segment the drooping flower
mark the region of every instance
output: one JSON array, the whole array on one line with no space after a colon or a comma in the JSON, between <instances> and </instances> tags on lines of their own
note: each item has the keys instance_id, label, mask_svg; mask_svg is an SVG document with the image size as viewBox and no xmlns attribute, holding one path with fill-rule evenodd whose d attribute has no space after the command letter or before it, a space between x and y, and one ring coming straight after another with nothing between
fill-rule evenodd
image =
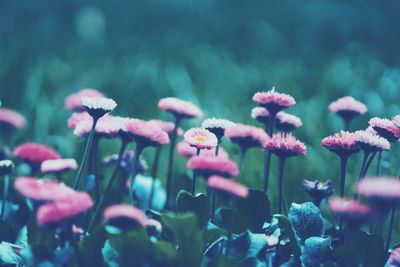
<instances>
[{"instance_id":1,"label":"drooping flower","mask_svg":"<svg viewBox=\"0 0 400 267\"><path fill-rule=\"evenodd\" d=\"M233 143L238 144L241 148L246 149L253 147L261 147L269 139L268 135L263 129L248 125L241 124L237 124L225 130L225 136Z\"/></svg>"},{"instance_id":2,"label":"drooping flower","mask_svg":"<svg viewBox=\"0 0 400 267\"><path fill-rule=\"evenodd\" d=\"M131 205L125 204L120 204L107 207L104 212L103 215L104 220L109 224L124 229L128 228L131 226L135 226L144 227L148 220L145 213L139 209Z\"/></svg>"},{"instance_id":3,"label":"drooping flower","mask_svg":"<svg viewBox=\"0 0 400 267\"><path fill-rule=\"evenodd\" d=\"M337 114L345 121L350 121L356 117L361 115L365 113L368 109L367 106L351 97L352 96L348 96L337 99L329 105L329 109L333 112Z\"/></svg>"},{"instance_id":4,"label":"drooping flower","mask_svg":"<svg viewBox=\"0 0 400 267\"><path fill-rule=\"evenodd\" d=\"M64 103L66 109L80 112L85 110L85 109L82 105L82 98L83 96L90 97L104 97L104 95L100 92L98 90L94 89L86 88L88 89L83 89L66 97Z\"/></svg>"},{"instance_id":5,"label":"drooping flower","mask_svg":"<svg viewBox=\"0 0 400 267\"><path fill-rule=\"evenodd\" d=\"M82 105L90 116L91 116L95 119L99 119L99 118L112 111L117 105L117 104L113 99L102 97L91 97L83 96L82 99Z\"/></svg>"},{"instance_id":6,"label":"drooping flower","mask_svg":"<svg viewBox=\"0 0 400 267\"><path fill-rule=\"evenodd\" d=\"M87 121L91 123L92 123L92 117L86 112L75 112L71 114L67 122L67 124L68 128L73 129L81 122L83 121Z\"/></svg>"},{"instance_id":7,"label":"drooping flower","mask_svg":"<svg viewBox=\"0 0 400 267\"><path fill-rule=\"evenodd\" d=\"M224 194L232 195L241 198L245 198L248 196L249 192L248 188L244 185L230 179L216 175L212 175L214 176L210 176L207 182L208 187Z\"/></svg>"},{"instance_id":8,"label":"drooping flower","mask_svg":"<svg viewBox=\"0 0 400 267\"><path fill-rule=\"evenodd\" d=\"M56 159L60 158L60 155L53 149L43 144L27 142L22 144L18 146L14 149L14 155L18 158L25 161L30 164L36 166L40 166L41 163L46 160Z\"/></svg>"},{"instance_id":9,"label":"drooping flower","mask_svg":"<svg viewBox=\"0 0 400 267\"><path fill-rule=\"evenodd\" d=\"M286 113L282 111L277 113L275 123L275 127L279 130L284 132L288 132L293 130L302 126L302 122L301 119L294 115Z\"/></svg>"},{"instance_id":10,"label":"drooping flower","mask_svg":"<svg viewBox=\"0 0 400 267\"><path fill-rule=\"evenodd\" d=\"M337 215L345 221L352 225L358 226L360 224L369 220L371 215L372 211L369 207L352 199L349 199L337 197L333 197L329 199L328 204L329 208L333 213Z\"/></svg>"},{"instance_id":11,"label":"drooping flower","mask_svg":"<svg viewBox=\"0 0 400 267\"><path fill-rule=\"evenodd\" d=\"M120 163L120 168L126 173L131 173L132 169L132 165L134 157L134 151L130 150L126 150L123 154ZM145 172L148 168L148 165L146 161L143 157L140 157L139 160L137 171L138 174ZM104 158L103 161L106 164L116 164L118 161L118 155L116 154L112 154L114 155L109 155Z\"/></svg>"},{"instance_id":12,"label":"drooping flower","mask_svg":"<svg viewBox=\"0 0 400 267\"><path fill-rule=\"evenodd\" d=\"M302 155L306 155L307 151L306 147L304 143L298 140L291 134L279 133L281 134L275 134L264 143L263 146L266 150L270 150L273 153L280 157L286 158L291 156Z\"/></svg>"},{"instance_id":13,"label":"drooping flower","mask_svg":"<svg viewBox=\"0 0 400 267\"><path fill-rule=\"evenodd\" d=\"M195 105L191 102L182 100L178 98L172 97L167 97L159 100L158 107L162 110L172 113L175 117L179 119L184 118L193 118L202 117L202 113L200 109Z\"/></svg>"},{"instance_id":14,"label":"drooping flower","mask_svg":"<svg viewBox=\"0 0 400 267\"><path fill-rule=\"evenodd\" d=\"M181 143L178 143L176 148L177 152L179 155L184 157L189 158L196 155L197 152L195 147L190 146L188 143L184 142L179 142ZM200 151L200 155L205 156L214 157L215 155L215 149L211 149L207 150L208 149L204 149ZM220 146L218 157L220 157L228 159L229 157L228 153L221 147Z\"/></svg>"},{"instance_id":15,"label":"drooping flower","mask_svg":"<svg viewBox=\"0 0 400 267\"><path fill-rule=\"evenodd\" d=\"M389 259L385 266L386 267L400 267L400 248L396 248L396 249L392 251L389 257Z\"/></svg>"},{"instance_id":16,"label":"drooping flower","mask_svg":"<svg viewBox=\"0 0 400 267\"><path fill-rule=\"evenodd\" d=\"M384 119L375 117L369 120L369 124L377 133L377 134L386 139L390 142L392 143L397 141L400 137L400 127L396 126L394 122L388 119Z\"/></svg>"},{"instance_id":17,"label":"drooping flower","mask_svg":"<svg viewBox=\"0 0 400 267\"><path fill-rule=\"evenodd\" d=\"M340 156L348 156L359 151L359 147L354 137L354 133L352 133L345 131L340 131L340 132L330 136L324 138L321 143L326 148Z\"/></svg>"},{"instance_id":18,"label":"drooping flower","mask_svg":"<svg viewBox=\"0 0 400 267\"><path fill-rule=\"evenodd\" d=\"M374 202L387 203L394 203L400 201L400 181L397 179L389 177L368 177L359 181L356 187L356 190L358 194L365 197Z\"/></svg>"},{"instance_id":19,"label":"drooping flower","mask_svg":"<svg viewBox=\"0 0 400 267\"><path fill-rule=\"evenodd\" d=\"M224 119L211 118L204 120L201 125L201 127L215 134L219 142L221 141L221 139L224 135L226 129L231 127L235 125L235 123L225 119Z\"/></svg>"},{"instance_id":20,"label":"drooping flower","mask_svg":"<svg viewBox=\"0 0 400 267\"><path fill-rule=\"evenodd\" d=\"M216 147L218 143L218 140L215 134L205 129L199 128L191 128L184 133L184 141L190 145L198 149L211 149Z\"/></svg>"},{"instance_id":21,"label":"drooping flower","mask_svg":"<svg viewBox=\"0 0 400 267\"><path fill-rule=\"evenodd\" d=\"M14 128L19 129L23 128L26 124L26 120L24 116L17 112L13 110L6 108L0 108L0 126L3 125L6 127Z\"/></svg>"},{"instance_id":22,"label":"drooping flower","mask_svg":"<svg viewBox=\"0 0 400 267\"><path fill-rule=\"evenodd\" d=\"M356 142L362 150L369 152L373 152L385 150L389 150L390 148L390 143L384 138L372 133L365 130L361 130L354 132L354 138Z\"/></svg>"},{"instance_id":23,"label":"drooping flower","mask_svg":"<svg viewBox=\"0 0 400 267\"><path fill-rule=\"evenodd\" d=\"M137 144L141 144L143 146L155 146L164 145L169 143L169 137L167 133L158 127L148 122L138 119L129 119L125 124L125 128L127 132L130 136Z\"/></svg>"},{"instance_id":24,"label":"drooping flower","mask_svg":"<svg viewBox=\"0 0 400 267\"><path fill-rule=\"evenodd\" d=\"M41 163L41 172L44 173L61 173L67 171L74 170L78 168L78 164L77 164L76 160L71 158L72 159L61 159L47 160Z\"/></svg>"},{"instance_id":25,"label":"drooping flower","mask_svg":"<svg viewBox=\"0 0 400 267\"><path fill-rule=\"evenodd\" d=\"M269 120L270 116L268 110L262 107L254 107L251 112L251 116L254 120L255 119L261 123L268 125Z\"/></svg>"},{"instance_id":26,"label":"drooping flower","mask_svg":"<svg viewBox=\"0 0 400 267\"><path fill-rule=\"evenodd\" d=\"M219 157L211 157L199 155L200 156L194 156L189 159L187 163L187 168L197 172L205 177L208 177L212 175L218 175L226 177L235 176L239 176L239 170L237 166L233 161Z\"/></svg>"},{"instance_id":27,"label":"drooping flower","mask_svg":"<svg viewBox=\"0 0 400 267\"><path fill-rule=\"evenodd\" d=\"M120 131L124 129L124 124L130 119L116 116L107 115L100 118L97 123L95 129L95 134L97 137L108 138L114 138L119 137ZM73 132L75 136L81 137L85 137L89 135L92 127L93 119L88 120L83 120L78 123L75 128Z\"/></svg>"},{"instance_id":28,"label":"drooping flower","mask_svg":"<svg viewBox=\"0 0 400 267\"><path fill-rule=\"evenodd\" d=\"M164 131L170 135L173 133L175 126L175 124L174 123L160 120L156 120L155 119L147 121L149 122L149 123L154 125L160 128ZM178 127L177 130L178 137L183 135L183 131L182 128Z\"/></svg>"},{"instance_id":29,"label":"drooping flower","mask_svg":"<svg viewBox=\"0 0 400 267\"><path fill-rule=\"evenodd\" d=\"M13 171L14 167L14 165L12 161L10 160L0 160L0 176L8 175Z\"/></svg>"},{"instance_id":30,"label":"drooping flower","mask_svg":"<svg viewBox=\"0 0 400 267\"><path fill-rule=\"evenodd\" d=\"M268 91L260 92L256 93L253 97L253 101L257 103L261 106L267 109L269 113L275 114L282 110L283 109L287 108L296 104L296 103L295 99L291 96L287 94L281 93L279 93L275 91L275 87L272 87L272 89Z\"/></svg>"},{"instance_id":31,"label":"drooping flower","mask_svg":"<svg viewBox=\"0 0 400 267\"><path fill-rule=\"evenodd\" d=\"M47 204L41 205L38 210L36 214L37 223L42 226L62 223L66 220L71 219L80 214L92 208L93 206L93 202L89 194L85 192L79 192L73 191L73 193L63 198Z\"/></svg>"},{"instance_id":32,"label":"drooping flower","mask_svg":"<svg viewBox=\"0 0 400 267\"><path fill-rule=\"evenodd\" d=\"M312 197L314 201L313 201L318 207L322 200L332 195L333 191L333 184L332 180L328 179L327 181L323 182L315 180L316 181L312 181L304 179L302 183L302 185L305 191Z\"/></svg>"}]
</instances>

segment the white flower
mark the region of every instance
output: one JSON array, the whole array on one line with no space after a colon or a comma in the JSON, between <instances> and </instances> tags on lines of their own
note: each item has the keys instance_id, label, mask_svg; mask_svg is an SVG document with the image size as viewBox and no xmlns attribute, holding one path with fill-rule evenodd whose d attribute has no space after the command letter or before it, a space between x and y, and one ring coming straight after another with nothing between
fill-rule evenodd
<instances>
[{"instance_id":1,"label":"white flower","mask_svg":"<svg viewBox=\"0 0 400 267\"><path fill-rule=\"evenodd\" d=\"M354 133L354 138L357 143L364 149L367 149L375 151L384 150L388 150L390 149L390 145L389 141L384 138L365 130L359 130Z\"/></svg>"},{"instance_id":2,"label":"white flower","mask_svg":"<svg viewBox=\"0 0 400 267\"><path fill-rule=\"evenodd\" d=\"M201 125L202 128L210 130L210 129L217 128L226 129L230 127L235 125L235 123L225 119L210 118L205 120L204 120Z\"/></svg>"},{"instance_id":3,"label":"white flower","mask_svg":"<svg viewBox=\"0 0 400 267\"><path fill-rule=\"evenodd\" d=\"M82 105L92 117L96 117L99 118L106 114L110 112L117 106L116 102L112 99L103 97L91 97L83 96L82 99Z\"/></svg>"}]
</instances>

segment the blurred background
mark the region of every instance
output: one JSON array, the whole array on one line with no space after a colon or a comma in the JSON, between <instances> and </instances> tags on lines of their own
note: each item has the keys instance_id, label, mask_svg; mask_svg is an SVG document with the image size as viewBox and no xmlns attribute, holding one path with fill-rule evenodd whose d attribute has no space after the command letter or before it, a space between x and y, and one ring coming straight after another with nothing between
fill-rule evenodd
<instances>
[{"instance_id":1,"label":"blurred background","mask_svg":"<svg viewBox=\"0 0 400 267\"><path fill-rule=\"evenodd\" d=\"M329 112L327 105L339 97L350 95L367 104L370 112L352 123L352 130L366 128L368 119L373 116L388 117L399 114L400 84L399 48L400 44L400 3L395 0L377 1L373 0L337 1L324 0L282 1L255 0L251 1L233 0L129 0L112 1L104 0L88 1L76 0L4 1L0 2L0 98L4 106L18 110L28 118L29 126L14 137L14 144L29 141L43 142L57 148L65 158L73 156L79 159L84 140L77 140L65 124L70 114L63 107L64 97L84 87L97 88L119 103L113 114L146 119L159 118L170 120L170 116L161 113L156 104L161 97L174 96L197 103L203 110L206 117L219 117L262 127L250 117L251 108L255 106L250 99L255 92L276 86L277 90L294 96L298 104L286 111L301 117L304 125L294 134L308 145L308 156L289 159L285 180L289 201L303 201L307 198L299 188L301 179L337 179L339 170L337 157L320 146L322 138L343 128L340 118ZM253 187L261 187L263 154L259 149L249 152L244 171L239 180ZM385 155L383 174L398 175L397 144L390 154ZM349 169L351 179L356 179L362 155L351 157ZM101 152L105 155L117 151L116 141L104 141ZM238 148L225 141L224 145L235 161L238 156ZM183 172L184 160L179 160L175 173ZM144 155L151 164L153 150L149 149ZM198 125L200 121L189 121L184 128ZM160 178L164 180L165 166L161 167ZM276 177L274 168L272 180Z\"/></svg>"}]
</instances>

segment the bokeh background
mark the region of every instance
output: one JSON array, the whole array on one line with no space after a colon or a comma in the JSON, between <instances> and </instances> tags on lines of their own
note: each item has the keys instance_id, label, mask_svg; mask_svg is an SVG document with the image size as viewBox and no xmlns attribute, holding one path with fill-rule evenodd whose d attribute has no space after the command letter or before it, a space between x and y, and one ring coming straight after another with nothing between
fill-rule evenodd
<instances>
[{"instance_id":1,"label":"bokeh background","mask_svg":"<svg viewBox=\"0 0 400 267\"><path fill-rule=\"evenodd\" d=\"M308 145L308 156L289 160L285 179L288 201L303 201L307 199L300 187L301 179L337 179L339 170L337 158L320 146L322 138L343 128L340 119L328 111L327 105L338 97L350 95L368 105L370 112L352 124L351 130L365 129L369 118L374 116L389 117L400 113L400 52L400 3L395 0L377 1L373 0L335 1L328 0L280 1L254 0L250 1L234 0L125 0L115 1L103 0L91 1L71 0L11 1L1 0L0 5L0 98L4 106L16 109L28 118L29 126L13 138L13 145L28 140L47 143L59 150L64 157L79 157L84 141L74 137L65 124L69 114L63 107L63 100L68 94L86 87L97 88L119 103L114 114L147 119L155 118L172 119L166 114L162 114L156 106L161 97L174 96L192 101L202 108L206 117L218 117L261 126L250 117L251 108L255 106L250 99L255 92L276 86L277 90L294 96L299 104L287 111L302 118L304 126L295 132L296 136ZM253 187L261 187L263 153L255 150L249 153L244 171L239 180ZM393 151L385 156L383 174L398 175L398 148L395 144ZM349 169L350 180L357 177L361 155L351 158ZM102 145L102 155L117 152L116 142L106 140ZM224 146L235 160L238 156L238 149L225 141ZM180 159L174 173L183 173L184 161ZM149 149L144 155L150 164L153 151ZM184 127L196 126L201 121L189 121ZM165 179L165 166L161 166L160 178ZM274 168L271 180L276 177Z\"/></svg>"}]
</instances>

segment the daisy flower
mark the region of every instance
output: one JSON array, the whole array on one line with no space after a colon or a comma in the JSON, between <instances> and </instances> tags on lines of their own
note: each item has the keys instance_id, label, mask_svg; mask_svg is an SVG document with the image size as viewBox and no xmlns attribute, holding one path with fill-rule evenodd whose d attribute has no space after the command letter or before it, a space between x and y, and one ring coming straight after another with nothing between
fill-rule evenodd
<instances>
[{"instance_id":1,"label":"daisy flower","mask_svg":"<svg viewBox=\"0 0 400 267\"><path fill-rule=\"evenodd\" d=\"M184 133L184 141L189 144L189 145L198 149L198 150L203 149L211 149L216 147L218 143L218 140L215 134L205 129L199 128L192 128L190 129Z\"/></svg>"}]
</instances>

